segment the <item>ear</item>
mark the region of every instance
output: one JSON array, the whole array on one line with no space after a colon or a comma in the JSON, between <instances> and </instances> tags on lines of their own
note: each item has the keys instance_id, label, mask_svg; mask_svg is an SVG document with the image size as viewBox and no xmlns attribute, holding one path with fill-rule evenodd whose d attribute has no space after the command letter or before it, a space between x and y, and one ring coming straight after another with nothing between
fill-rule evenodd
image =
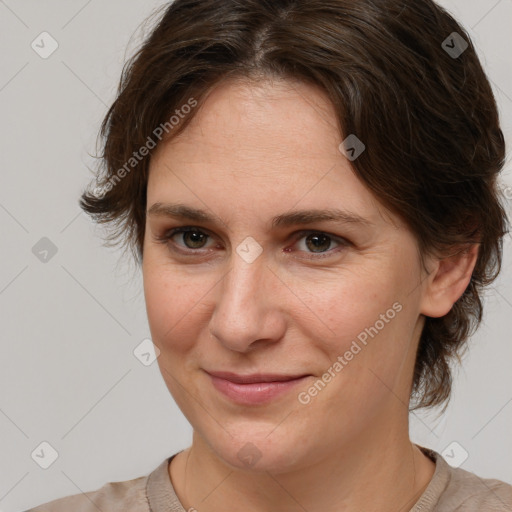
<instances>
[{"instance_id":1,"label":"ear","mask_svg":"<svg viewBox=\"0 0 512 512\"><path fill-rule=\"evenodd\" d=\"M430 263L432 270L425 281L424 291L421 303L421 313L426 316L431 317L441 317L445 315L452 309L453 305L462 295L469 284L473 270L477 261L479 244L472 244L450 256L440 259L435 259Z\"/></svg>"}]
</instances>

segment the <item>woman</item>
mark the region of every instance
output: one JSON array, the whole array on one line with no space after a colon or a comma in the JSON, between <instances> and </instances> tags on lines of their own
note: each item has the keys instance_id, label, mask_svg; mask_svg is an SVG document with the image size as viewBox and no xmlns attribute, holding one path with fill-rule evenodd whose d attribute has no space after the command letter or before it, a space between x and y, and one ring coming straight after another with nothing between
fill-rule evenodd
<instances>
[{"instance_id":1,"label":"woman","mask_svg":"<svg viewBox=\"0 0 512 512\"><path fill-rule=\"evenodd\" d=\"M505 148L493 94L468 35L450 15L430 0L175 0L124 71L118 96L103 123L105 172L94 190L82 194L81 207L98 221L115 226L111 235L132 249L142 268L149 325L164 381L194 430L192 446L164 460L151 474L130 481L109 483L97 491L63 498L32 511L239 511L453 511L512 510L512 485L450 467L439 454L409 441L408 410L447 404L451 385L449 361L460 352L482 315L481 292L499 273L507 218L499 197L497 178L504 162Z\"/></svg>"}]
</instances>

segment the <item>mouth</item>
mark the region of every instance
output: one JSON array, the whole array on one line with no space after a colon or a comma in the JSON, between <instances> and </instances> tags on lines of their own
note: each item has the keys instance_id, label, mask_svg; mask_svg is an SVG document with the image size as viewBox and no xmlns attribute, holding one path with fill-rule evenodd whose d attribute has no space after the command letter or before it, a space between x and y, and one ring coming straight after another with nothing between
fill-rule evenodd
<instances>
[{"instance_id":1,"label":"mouth","mask_svg":"<svg viewBox=\"0 0 512 512\"><path fill-rule=\"evenodd\" d=\"M212 372L207 373L215 389L231 401L243 405L255 405L269 402L283 395L302 383L313 375L307 374L276 374L262 373L246 375L242 375L229 372Z\"/></svg>"}]
</instances>

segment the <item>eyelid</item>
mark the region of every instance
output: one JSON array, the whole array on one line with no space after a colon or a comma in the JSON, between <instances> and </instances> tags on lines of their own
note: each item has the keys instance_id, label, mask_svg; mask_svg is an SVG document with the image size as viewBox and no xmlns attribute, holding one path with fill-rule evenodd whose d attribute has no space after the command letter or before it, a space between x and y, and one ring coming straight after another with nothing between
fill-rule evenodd
<instances>
[{"instance_id":1,"label":"eyelid","mask_svg":"<svg viewBox=\"0 0 512 512\"><path fill-rule=\"evenodd\" d=\"M202 234L206 235L209 239L213 239L214 237L209 230L201 227L195 226L190 226L179 226L165 231L161 236L156 236L157 240L165 244L169 244L172 243L172 238L176 235L185 233L190 232L199 232ZM176 244L178 248L179 247L178 251L185 253L198 253L205 248L192 249L180 246Z\"/></svg>"},{"instance_id":2,"label":"eyelid","mask_svg":"<svg viewBox=\"0 0 512 512\"><path fill-rule=\"evenodd\" d=\"M316 260L324 258L330 257L339 252L339 249L347 247L352 245L350 241L343 237L336 235L330 233L326 231L311 229L306 229L294 233L294 245L300 240L309 235L314 234L318 234L325 235L338 245L338 246L330 249L326 251L317 253L312 252L298 251L292 251L295 252L303 252L308 255L304 259Z\"/></svg>"},{"instance_id":3,"label":"eyelid","mask_svg":"<svg viewBox=\"0 0 512 512\"><path fill-rule=\"evenodd\" d=\"M307 235L314 234L318 234L325 235L341 243L348 243L348 240L338 235L333 234L327 231L320 230L316 229L304 229L294 233L293 236L295 240L302 238Z\"/></svg>"}]
</instances>

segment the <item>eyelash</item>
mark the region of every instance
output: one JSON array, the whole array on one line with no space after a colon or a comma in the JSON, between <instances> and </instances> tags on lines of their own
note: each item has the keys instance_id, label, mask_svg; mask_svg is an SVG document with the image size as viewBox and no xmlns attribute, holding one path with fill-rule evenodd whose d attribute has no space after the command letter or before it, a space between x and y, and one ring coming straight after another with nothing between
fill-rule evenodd
<instances>
[{"instance_id":1,"label":"eyelash","mask_svg":"<svg viewBox=\"0 0 512 512\"><path fill-rule=\"evenodd\" d=\"M196 232L211 238L211 236L202 229L191 226L181 227L175 228L159 236L155 237L156 241L165 245L172 251L187 255L200 252L203 248L195 249L184 249L171 242L174 235L190 232ZM346 248L351 245L349 241L343 238L322 231L314 230L303 230L294 234L294 245L301 239L313 234L320 235L324 235L339 245L339 247L322 252L316 253L311 252L312 256L305 258L308 259L320 259L331 256L340 249Z\"/></svg>"}]
</instances>

